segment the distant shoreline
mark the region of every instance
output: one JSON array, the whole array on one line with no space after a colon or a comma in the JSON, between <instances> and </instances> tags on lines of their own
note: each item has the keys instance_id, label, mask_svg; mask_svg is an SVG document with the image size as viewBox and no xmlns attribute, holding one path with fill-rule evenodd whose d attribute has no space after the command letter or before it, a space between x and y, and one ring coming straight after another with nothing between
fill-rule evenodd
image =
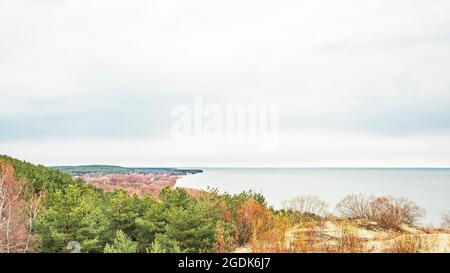
<instances>
[{"instance_id":1,"label":"distant shoreline","mask_svg":"<svg viewBox=\"0 0 450 273\"><path fill-rule=\"evenodd\" d=\"M129 168L117 166L105 165L86 165L84 166L61 166L51 167L69 175L75 178L80 178L95 187L103 190L109 192L117 190L123 190L127 192L131 195L143 196L150 193L153 197L157 197L163 188L168 187L175 187L178 179L182 176L193 174L202 173L204 170L196 169L162 168ZM188 192L195 194L198 190L186 188Z\"/></svg>"},{"instance_id":2,"label":"distant shoreline","mask_svg":"<svg viewBox=\"0 0 450 273\"><path fill-rule=\"evenodd\" d=\"M159 174L178 175L182 175L200 173L204 171L200 169L169 168L161 167L138 167L134 168L117 166L111 165L82 165L80 166L53 166L49 167L74 176L79 176L93 174L99 174L103 175L110 174Z\"/></svg>"}]
</instances>

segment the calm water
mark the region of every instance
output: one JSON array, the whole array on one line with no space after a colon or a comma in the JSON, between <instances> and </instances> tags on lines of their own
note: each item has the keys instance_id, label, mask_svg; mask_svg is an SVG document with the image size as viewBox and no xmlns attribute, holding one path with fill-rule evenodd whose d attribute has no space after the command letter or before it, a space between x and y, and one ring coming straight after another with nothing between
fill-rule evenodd
<instances>
[{"instance_id":1,"label":"calm water","mask_svg":"<svg viewBox=\"0 0 450 273\"><path fill-rule=\"evenodd\" d=\"M289 199L299 195L317 195L323 200L329 203L331 213L338 201L348 194L385 195L408 198L426 210L427 215L423 223L438 225L443 213L450 210L450 169L354 169L350 168L346 169L300 168L296 169L286 168L206 168L202 174L188 175L179 180L178 186L205 189L209 187L217 188L222 192L236 193L250 189L263 194L266 198L269 204L275 207L280 207L281 201Z\"/></svg>"}]
</instances>

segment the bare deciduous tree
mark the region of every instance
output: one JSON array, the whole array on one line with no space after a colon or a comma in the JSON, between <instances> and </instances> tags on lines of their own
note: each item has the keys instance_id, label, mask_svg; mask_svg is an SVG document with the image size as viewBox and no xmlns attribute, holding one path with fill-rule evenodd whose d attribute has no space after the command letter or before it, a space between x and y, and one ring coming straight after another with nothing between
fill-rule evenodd
<instances>
[{"instance_id":1,"label":"bare deciduous tree","mask_svg":"<svg viewBox=\"0 0 450 273\"><path fill-rule=\"evenodd\" d=\"M445 214L444 214L442 218L442 224L441 224L443 229L445 229L450 230L450 212L449 212Z\"/></svg>"},{"instance_id":2,"label":"bare deciduous tree","mask_svg":"<svg viewBox=\"0 0 450 273\"><path fill-rule=\"evenodd\" d=\"M314 215L323 216L326 212L328 207L327 203L321 200L316 196L299 196L284 202L283 201L282 205L285 210L291 210L299 212L303 214L309 213Z\"/></svg>"}]
</instances>

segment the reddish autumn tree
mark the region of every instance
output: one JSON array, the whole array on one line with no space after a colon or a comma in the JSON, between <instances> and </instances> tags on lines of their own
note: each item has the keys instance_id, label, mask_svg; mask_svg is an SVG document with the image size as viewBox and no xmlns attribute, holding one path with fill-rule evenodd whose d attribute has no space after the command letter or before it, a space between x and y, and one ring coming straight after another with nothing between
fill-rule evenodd
<instances>
[{"instance_id":1,"label":"reddish autumn tree","mask_svg":"<svg viewBox=\"0 0 450 273\"><path fill-rule=\"evenodd\" d=\"M266 216L266 211L264 207L258 202L254 198L249 198L238 208L239 226L240 231L239 234L239 239L240 243L244 243L248 242L250 238L252 233L252 229L257 220L262 219Z\"/></svg>"},{"instance_id":2,"label":"reddish autumn tree","mask_svg":"<svg viewBox=\"0 0 450 273\"><path fill-rule=\"evenodd\" d=\"M33 227L33 222L37 216L42 195L38 195L34 194L28 195L26 188L25 183L16 179L14 175L14 171L11 165L0 161L0 253L9 252L25 252L29 250L32 239L31 231Z\"/></svg>"}]
</instances>

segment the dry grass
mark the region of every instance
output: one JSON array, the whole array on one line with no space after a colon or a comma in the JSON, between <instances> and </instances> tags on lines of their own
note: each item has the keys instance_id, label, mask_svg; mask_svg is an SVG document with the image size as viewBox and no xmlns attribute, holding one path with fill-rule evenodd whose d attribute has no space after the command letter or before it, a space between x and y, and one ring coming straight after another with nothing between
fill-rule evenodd
<instances>
[{"instance_id":1,"label":"dry grass","mask_svg":"<svg viewBox=\"0 0 450 273\"><path fill-rule=\"evenodd\" d=\"M391 241L383 251L387 253L416 253L431 252L437 246L437 241L429 237L418 234L412 234L410 235L402 235Z\"/></svg>"},{"instance_id":2,"label":"dry grass","mask_svg":"<svg viewBox=\"0 0 450 273\"><path fill-rule=\"evenodd\" d=\"M282 253L295 253L318 252L318 245L320 233L319 230L320 228L319 221L307 221L294 225L285 215L273 215L270 220L270 222L259 222L254 226L252 240L251 238L250 248L252 252L261 253L261 252Z\"/></svg>"},{"instance_id":3,"label":"dry grass","mask_svg":"<svg viewBox=\"0 0 450 273\"><path fill-rule=\"evenodd\" d=\"M358 235L357 228L353 226L346 223L340 223L339 230L337 240L336 248L337 252L344 253L360 253L365 251L364 242Z\"/></svg>"},{"instance_id":4,"label":"dry grass","mask_svg":"<svg viewBox=\"0 0 450 273\"><path fill-rule=\"evenodd\" d=\"M274 253L280 253L291 252L287 238L288 238L293 226L292 225L287 217L283 215L270 215L263 219L259 219L254 223L252 235L250 241L250 248L252 252L257 253L265 252Z\"/></svg>"},{"instance_id":5,"label":"dry grass","mask_svg":"<svg viewBox=\"0 0 450 273\"><path fill-rule=\"evenodd\" d=\"M269 227L266 222L259 222L255 225L249 251L253 252L296 253L370 253L375 252L398 253L415 253L438 252L447 252L450 248L446 246L449 239L445 233L439 232L425 233L423 230L409 227L401 230L369 230L360 225L361 221L351 221L339 219L329 220L324 223L321 221L310 221L293 225L288 218L276 215L271 218Z\"/></svg>"},{"instance_id":6,"label":"dry grass","mask_svg":"<svg viewBox=\"0 0 450 273\"><path fill-rule=\"evenodd\" d=\"M338 207L346 218L334 216L318 217L298 217L298 214L314 211L307 208L322 208L321 204L317 206L305 205L308 200L316 200L299 198L287 205L291 209L297 207L297 211L288 210L279 212L272 212L256 217L253 222L250 242L247 247L248 251L259 253L263 252L280 253L363 253L371 252L404 253L418 253L438 251L447 252L447 231L433 228L418 228L412 225L422 214L421 209L405 199L396 199L388 197L370 198L365 199L361 196L350 196L343 200ZM348 219L353 217L357 219Z\"/></svg>"},{"instance_id":7,"label":"dry grass","mask_svg":"<svg viewBox=\"0 0 450 273\"><path fill-rule=\"evenodd\" d=\"M290 246L290 252L302 253L315 252L319 252L320 248L321 235L320 230L322 222L320 221L314 222L304 223L298 226L296 230L292 235Z\"/></svg>"}]
</instances>

